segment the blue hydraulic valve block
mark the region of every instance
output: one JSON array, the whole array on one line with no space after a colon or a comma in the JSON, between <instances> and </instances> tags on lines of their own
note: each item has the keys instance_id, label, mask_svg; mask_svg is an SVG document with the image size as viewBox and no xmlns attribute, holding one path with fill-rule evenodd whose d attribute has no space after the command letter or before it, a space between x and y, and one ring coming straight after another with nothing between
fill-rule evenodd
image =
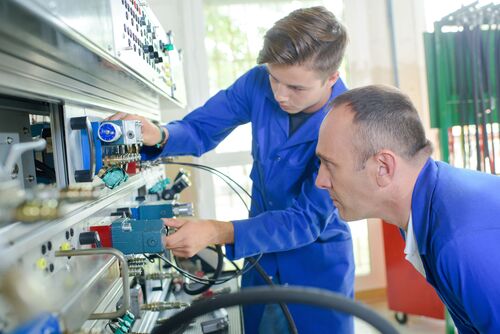
<instances>
[{"instance_id":1,"label":"blue hydraulic valve block","mask_svg":"<svg viewBox=\"0 0 500 334\"><path fill-rule=\"evenodd\" d=\"M150 202L146 204L142 204L135 208L131 208L132 216L133 218L143 220L151 220L163 218L170 218L182 216L193 216L193 203L176 203L172 201L159 201L157 202Z\"/></svg>"},{"instance_id":2,"label":"blue hydraulic valve block","mask_svg":"<svg viewBox=\"0 0 500 334\"><path fill-rule=\"evenodd\" d=\"M163 253L164 249L164 239L167 234L167 230L162 220L161 219L147 220L138 220L126 218L121 218L111 223L112 246L127 255L132 254Z\"/></svg>"}]
</instances>

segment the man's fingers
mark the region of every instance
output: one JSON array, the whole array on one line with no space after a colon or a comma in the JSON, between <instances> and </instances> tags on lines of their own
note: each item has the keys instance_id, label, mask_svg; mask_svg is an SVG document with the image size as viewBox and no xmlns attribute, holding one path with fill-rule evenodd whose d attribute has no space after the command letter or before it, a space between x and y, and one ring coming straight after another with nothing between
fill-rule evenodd
<instances>
[{"instance_id":1,"label":"man's fingers","mask_svg":"<svg viewBox=\"0 0 500 334\"><path fill-rule=\"evenodd\" d=\"M119 112L105 119L108 120L120 120L126 117L128 114L123 112Z\"/></svg>"},{"instance_id":2,"label":"man's fingers","mask_svg":"<svg viewBox=\"0 0 500 334\"><path fill-rule=\"evenodd\" d=\"M181 233L175 233L165 237L165 241L164 243L166 248L171 249L179 248L180 247L185 247L184 240L184 236L181 235Z\"/></svg>"},{"instance_id":3,"label":"man's fingers","mask_svg":"<svg viewBox=\"0 0 500 334\"><path fill-rule=\"evenodd\" d=\"M175 228L179 228L183 226L188 220L184 219L176 219L162 218L163 221L165 226Z\"/></svg>"},{"instance_id":4,"label":"man's fingers","mask_svg":"<svg viewBox=\"0 0 500 334\"><path fill-rule=\"evenodd\" d=\"M185 240L184 239L180 240L170 239L169 240L165 240L165 248L170 250L175 256L189 258L193 256L197 253L193 248L185 244ZM174 235L167 237L169 238L174 236Z\"/></svg>"},{"instance_id":5,"label":"man's fingers","mask_svg":"<svg viewBox=\"0 0 500 334\"><path fill-rule=\"evenodd\" d=\"M190 258L196 255L196 252L188 248L177 248L179 249L175 249L171 250L174 255L178 257L186 258Z\"/></svg>"}]
</instances>

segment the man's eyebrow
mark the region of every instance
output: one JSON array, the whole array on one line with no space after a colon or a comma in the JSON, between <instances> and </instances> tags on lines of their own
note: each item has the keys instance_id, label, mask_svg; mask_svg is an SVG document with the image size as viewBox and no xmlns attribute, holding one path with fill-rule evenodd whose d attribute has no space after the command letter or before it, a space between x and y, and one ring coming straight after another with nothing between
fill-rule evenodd
<instances>
[{"instance_id":1,"label":"man's eyebrow","mask_svg":"<svg viewBox=\"0 0 500 334\"><path fill-rule=\"evenodd\" d=\"M297 85L288 85L288 87L295 89L307 89L308 87Z\"/></svg>"},{"instance_id":2,"label":"man's eyebrow","mask_svg":"<svg viewBox=\"0 0 500 334\"><path fill-rule=\"evenodd\" d=\"M269 75L275 79L277 79L270 73L272 72L270 72L268 67L265 68L265 69L268 75Z\"/></svg>"},{"instance_id":3,"label":"man's eyebrow","mask_svg":"<svg viewBox=\"0 0 500 334\"><path fill-rule=\"evenodd\" d=\"M288 87L296 89L306 89L309 88L304 86L298 85L289 85L287 84ZM280 82L274 75L273 76L267 67L266 70L269 76L271 76L275 81Z\"/></svg>"},{"instance_id":4,"label":"man's eyebrow","mask_svg":"<svg viewBox=\"0 0 500 334\"><path fill-rule=\"evenodd\" d=\"M316 155L320 160L333 165L336 165L336 163L327 158L320 153L317 152Z\"/></svg>"}]
</instances>

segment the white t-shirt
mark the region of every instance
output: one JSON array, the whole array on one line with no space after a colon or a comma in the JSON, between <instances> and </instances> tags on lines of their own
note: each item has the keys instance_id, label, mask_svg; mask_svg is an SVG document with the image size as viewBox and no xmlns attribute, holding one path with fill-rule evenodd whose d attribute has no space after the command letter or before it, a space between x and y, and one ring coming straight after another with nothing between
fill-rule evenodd
<instances>
[{"instance_id":1,"label":"white t-shirt","mask_svg":"<svg viewBox=\"0 0 500 334\"><path fill-rule=\"evenodd\" d=\"M406 253L405 259L411 263L419 273L426 277L425 270L418 250L418 246L417 241L415 235L413 231L412 218L411 211L410 216L406 234L406 245L404 251L405 255Z\"/></svg>"}]
</instances>

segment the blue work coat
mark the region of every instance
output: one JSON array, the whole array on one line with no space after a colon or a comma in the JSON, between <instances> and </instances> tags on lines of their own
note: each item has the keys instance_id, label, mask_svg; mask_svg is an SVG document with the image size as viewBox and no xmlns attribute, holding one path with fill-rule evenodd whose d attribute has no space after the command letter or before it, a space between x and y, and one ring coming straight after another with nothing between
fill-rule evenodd
<instances>
[{"instance_id":1,"label":"blue work coat","mask_svg":"<svg viewBox=\"0 0 500 334\"><path fill-rule=\"evenodd\" d=\"M354 266L351 236L347 224L338 217L337 212L327 192L314 186L319 166L315 153L320 124L328 111L326 105L307 120L293 135L289 138L289 115L279 107L273 96L266 68L259 65L242 76L229 88L218 93L207 101L205 105L188 114L183 120L172 122L166 125L169 132L169 139L161 155L200 155L214 148L237 126L252 122L252 150L253 164L250 176L253 182L250 218L233 221L235 245L225 245L228 257L236 259L264 253L259 263L275 281L284 284L324 288L353 298ZM300 333L353 333L352 317L330 311L299 305L289 305L290 310ZM257 305L244 308L246 334L257 333L264 306ZM266 285L255 270L250 270L242 279L242 286ZM330 100L347 89L339 78L332 91Z\"/></svg>"},{"instance_id":2,"label":"blue work coat","mask_svg":"<svg viewBox=\"0 0 500 334\"><path fill-rule=\"evenodd\" d=\"M428 282L435 288L438 294L447 307L460 333L500 333L500 177L488 174L452 167L445 163L429 159L420 173L413 191L412 200L412 211L413 227Z\"/></svg>"}]
</instances>

